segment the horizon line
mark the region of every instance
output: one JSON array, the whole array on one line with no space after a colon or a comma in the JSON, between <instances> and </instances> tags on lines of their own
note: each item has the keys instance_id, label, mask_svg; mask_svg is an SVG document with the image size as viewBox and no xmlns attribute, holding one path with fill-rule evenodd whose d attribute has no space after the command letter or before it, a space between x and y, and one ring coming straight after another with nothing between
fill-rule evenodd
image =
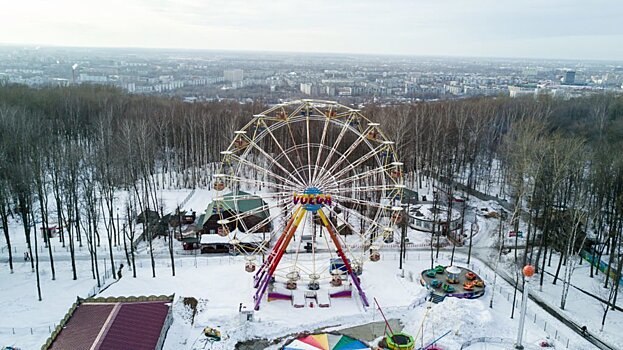
<instances>
[{"instance_id":1,"label":"horizon line","mask_svg":"<svg viewBox=\"0 0 623 350\"><path fill-rule=\"evenodd\" d=\"M395 57L410 58L442 58L461 59L522 60L553 61L595 62L623 63L623 59L591 58L552 58L528 56L487 56L465 55L441 54L417 54L383 53L352 52L310 51L294 51L272 50L228 49L216 48L212 49L204 48L149 47L133 46L90 46L68 45L48 44L14 43L0 42L0 47L21 47L44 48L73 49L91 49L122 50L177 51L211 52L224 53L248 53L279 54L295 54L299 55L304 54L347 56Z\"/></svg>"}]
</instances>

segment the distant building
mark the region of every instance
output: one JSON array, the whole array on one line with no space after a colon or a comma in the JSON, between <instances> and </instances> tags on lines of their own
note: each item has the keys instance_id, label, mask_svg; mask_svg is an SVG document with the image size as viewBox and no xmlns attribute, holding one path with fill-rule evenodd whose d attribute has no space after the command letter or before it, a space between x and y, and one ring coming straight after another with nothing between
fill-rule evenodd
<instances>
[{"instance_id":1,"label":"distant building","mask_svg":"<svg viewBox=\"0 0 623 350\"><path fill-rule=\"evenodd\" d=\"M64 87L69 86L69 80L64 78L52 78L50 82L51 82L52 85L57 86ZM0 81L1 83L2 79L0 76Z\"/></svg>"},{"instance_id":2,"label":"distant building","mask_svg":"<svg viewBox=\"0 0 623 350\"><path fill-rule=\"evenodd\" d=\"M526 84L524 85L512 85L508 86L509 93L510 97L514 98L517 97L527 95L535 95L537 92L537 86L535 85L530 84Z\"/></svg>"},{"instance_id":3,"label":"distant building","mask_svg":"<svg viewBox=\"0 0 623 350\"><path fill-rule=\"evenodd\" d=\"M564 84L567 85L571 85L575 83L575 80L576 72L571 70L567 70L564 75L561 81L563 85Z\"/></svg>"},{"instance_id":4,"label":"distant building","mask_svg":"<svg viewBox=\"0 0 623 350\"><path fill-rule=\"evenodd\" d=\"M81 82L96 83L105 83L109 81L108 77L104 75L92 75L85 73L81 73L79 76L78 80Z\"/></svg>"},{"instance_id":5,"label":"distant building","mask_svg":"<svg viewBox=\"0 0 623 350\"><path fill-rule=\"evenodd\" d=\"M241 69L234 69L230 70L224 70L223 76L225 81L234 82L238 82L242 81L244 77L243 70Z\"/></svg>"},{"instance_id":6,"label":"distant building","mask_svg":"<svg viewBox=\"0 0 623 350\"><path fill-rule=\"evenodd\" d=\"M350 87L340 87L339 89L338 87L337 94L340 96L351 96L352 94L352 88Z\"/></svg>"},{"instance_id":7,"label":"distant building","mask_svg":"<svg viewBox=\"0 0 623 350\"><path fill-rule=\"evenodd\" d=\"M312 94L312 90L313 86L311 83L301 83L300 86L300 91L305 94L310 95Z\"/></svg>"},{"instance_id":8,"label":"distant building","mask_svg":"<svg viewBox=\"0 0 623 350\"><path fill-rule=\"evenodd\" d=\"M527 67L522 70L522 75L526 76L527 77L535 77L538 75L538 71L537 67Z\"/></svg>"},{"instance_id":9,"label":"distant building","mask_svg":"<svg viewBox=\"0 0 623 350\"><path fill-rule=\"evenodd\" d=\"M454 95L458 95L463 93L463 87L459 85L445 85L445 90L449 93Z\"/></svg>"},{"instance_id":10,"label":"distant building","mask_svg":"<svg viewBox=\"0 0 623 350\"><path fill-rule=\"evenodd\" d=\"M136 84L132 82L130 83L126 83L122 85L124 89L130 93L132 93L136 92Z\"/></svg>"}]
</instances>

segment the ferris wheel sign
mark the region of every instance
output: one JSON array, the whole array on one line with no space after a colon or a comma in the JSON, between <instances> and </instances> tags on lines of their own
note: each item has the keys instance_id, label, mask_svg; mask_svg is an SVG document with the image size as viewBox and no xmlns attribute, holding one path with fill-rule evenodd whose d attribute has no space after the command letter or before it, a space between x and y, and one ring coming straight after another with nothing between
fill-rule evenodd
<instances>
[{"instance_id":1,"label":"ferris wheel sign","mask_svg":"<svg viewBox=\"0 0 623 350\"><path fill-rule=\"evenodd\" d=\"M308 211L315 212L323 206L332 206L332 196L324 194L321 190L316 187L309 187L301 194L294 192L292 204L296 205L300 204Z\"/></svg>"}]
</instances>

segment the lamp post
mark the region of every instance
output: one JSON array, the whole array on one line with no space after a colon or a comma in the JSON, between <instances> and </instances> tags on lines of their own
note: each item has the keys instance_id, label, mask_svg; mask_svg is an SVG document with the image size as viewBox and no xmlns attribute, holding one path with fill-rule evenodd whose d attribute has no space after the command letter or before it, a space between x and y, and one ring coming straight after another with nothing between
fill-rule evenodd
<instances>
[{"instance_id":1,"label":"lamp post","mask_svg":"<svg viewBox=\"0 0 623 350\"><path fill-rule=\"evenodd\" d=\"M525 265L522 270L524 277L524 284L522 296L521 309L521 313L520 317L517 337L517 341L515 345L515 349L524 349L524 346L522 344L524 329L525 318L527 309L527 302L529 291L529 282L530 278L534 275L535 271L534 267L530 265Z\"/></svg>"}]
</instances>

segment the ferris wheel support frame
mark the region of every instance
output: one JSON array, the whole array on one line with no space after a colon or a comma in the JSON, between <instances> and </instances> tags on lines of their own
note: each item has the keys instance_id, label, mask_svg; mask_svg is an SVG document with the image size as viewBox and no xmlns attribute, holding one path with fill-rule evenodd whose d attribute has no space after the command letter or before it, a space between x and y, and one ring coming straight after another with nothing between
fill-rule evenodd
<instances>
[{"instance_id":1,"label":"ferris wheel support frame","mask_svg":"<svg viewBox=\"0 0 623 350\"><path fill-rule=\"evenodd\" d=\"M288 224L290 231L284 230L283 236L284 238L280 245L275 245L270 255L275 257L270 262L264 269L268 268L268 272L263 275L257 290L254 296L254 300L255 304L254 309L259 310L263 296L274 273L288 245L305 214L305 210L298 209L297 214L292 216L291 220Z\"/></svg>"},{"instance_id":2,"label":"ferris wheel support frame","mask_svg":"<svg viewBox=\"0 0 623 350\"><path fill-rule=\"evenodd\" d=\"M321 219L323 224L327 230L331 237L336 248L338 254L342 260L350 276L353 283L356 287L358 289L359 295L364 306L364 307L368 307L369 303L359 281L359 279L354 272L349 262L344 253L338 238L336 234L332 228L330 223L326 216L322 210L318 210L318 213Z\"/></svg>"},{"instance_id":3,"label":"ferris wheel support frame","mask_svg":"<svg viewBox=\"0 0 623 350\"><path fill-rule=\"evenodd\" d=\"M257 290L254 296L255 310L259 310L262 299L277 267L301 221L307 212L305 208L299 207L288 223L282 234L268 257L264 262L256 274L255 279L255 286ZM369 302L365 293L362 288L358 278L353 270L351 265L344 252L337 236L328 219L322 210L316 210L319 216L323 225L329 234L335 246L338 255L344 264L350 277L357 290L364 307L369 307Z\"/></svg>"},{"instance_id":4,"label":"ferris wheel support frame","mask_svg":"<svg viewBox=\"0 0 623 350\"><path fill-rule=\"evenodd\" d=\"M254 288L258 288L258 287L264 276L267 271L266 269L271 265L281 246L286 236L285 234L281 234L268 257L262 264L256 273L254 277ZM300 208L301 207L297 208L284 229L283 233L288 233L296 217L299 215Z\"/></svg>"}]
</instances>

